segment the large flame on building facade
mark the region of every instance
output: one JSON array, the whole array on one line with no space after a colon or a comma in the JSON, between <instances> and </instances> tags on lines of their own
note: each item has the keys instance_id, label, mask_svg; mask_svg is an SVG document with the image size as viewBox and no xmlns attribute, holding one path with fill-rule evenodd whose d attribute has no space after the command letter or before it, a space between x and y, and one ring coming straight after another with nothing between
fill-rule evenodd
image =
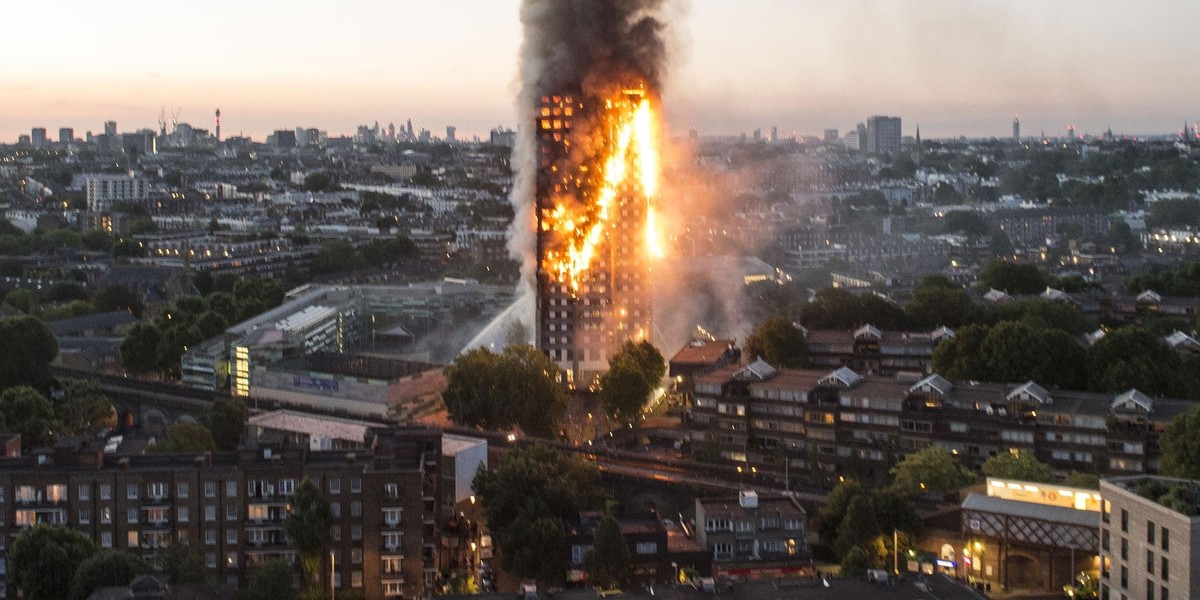
<instances>
[{"instance_id":1,"label":"large flame on building facade","mask_svg":"<svg viewBox=\"0 0 1200 600\"><path fill-rule=\"evenodd\" d=\"M567 284L573 294L577 293L603 242L611 240L616 222L631 215L618 213L624 200L643 203L645 251L654 256L662 255L655 229L653 204L658 185L658 151L655 141L654 116L651 101L642 89L631 89L605 102L604 123L600 132L606 150L595 164L549 164L550 172L559 174L551 198L552 207L542 209L540 227L552 241L542 255L542 268L553 276L556 282ZM572 96L546 98L541 111L540 129L549 133L566 148L570 148L572 118L577 107Z\"/></svg>"},{"instance_id":2,"label":"large flame on building facade","mask_svg":"<svg viewBox=\"0 0 1200 600\"><path fill-rule=\"evenodd\" d=\"M539 142L538 227L539 346L564 368L572 380L604 372L608 356L624 341L648 338L650 325L650 259L660 253L653 206L658 192L659 156L655 94L640 86L621 88L606 96L543 95L537 125Z\"/></svg>"}]
</instances>

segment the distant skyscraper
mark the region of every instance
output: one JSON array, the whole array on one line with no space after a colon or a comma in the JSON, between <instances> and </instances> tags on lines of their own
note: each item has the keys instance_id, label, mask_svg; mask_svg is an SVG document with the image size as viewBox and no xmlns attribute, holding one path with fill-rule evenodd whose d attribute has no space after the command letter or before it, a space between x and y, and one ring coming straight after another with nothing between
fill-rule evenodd
<instances>
[{"instance_id":1,"label":"distant skyscraper","mask_svg":"<svg viewBox=\"0 0 1200 600\"><path fill-rule=\"evenodd\" d=\"M1020 135L1020 122L1018 116L1014 115L1012 125L1012 135L1014 143L1018 143L1019 144L1021 140Z\"/></svg>"},{"instance_id":2,"label":"distant skyscraper","mask_svg":"<svg viewBox=\"0 0 1200 600\"><path fill-rule=\"evenodd\" d=\"M1072 123L1072 125L1068 125L1067 130L1067 138L1070 142L1075 140L1075 127Z\"/></svg>"},{"instance_id":3,"label":"distant skyscraper","mask_svg":"<svg viewBox=\"0 0 1200 600\"><path fill-rule=\"evenodd\" d=\"M446 126L446 142L451 143L456 143L456 127L452 126Z\"/></svg>"},{"instance_id":4,"label":"distant skyscraper","mask_svg":"<svg viewBox=\"0 0 1200 600\"><path fill-rule=\"evenodd\" d=\"M117 133L117 123L114 121L106 121L104 124L104 135L112 137L115 137Z\"/></svg>"},{"instance_id":5,"label":"distant skyscraper","mask_svg":"<svg viewBox=\"0 0 1200 600\"><path fill-rule=\"evenodd\" d=\"M902 139L901 132L901 121L900 117L872 116L867 120L866 133L866 151L870 154L878 154L895 153L900 151Z\"/></svg>"},{"instance_id":6,"label":"distant skyscraper","mask_svg":"<svg viewBox=\"0 0 1200 600\"><path fill-rule=\"evenodd\" d=\"M778 143L778 126L772 126L770 130L768 141L771 143Z\"/></svg>"},{"instance_id":7,"label":"distant skyscraper","mask_svg":"<svg viewBox=\"0 0 1200 600\"><path fill-rule=\"evenodd\" d=\"M221 113L218 107L215 111L215 139L219 142L221 138L221 120L220 122Z\"/></svg>"},{"instance_id":8,"label":"distant skyscraper","mask_svg":"<svg viewBox=\"0 0 1200 600\"><path fill-rule=\"evenodd\" d=\"M416 138L413 125L411 118L407 119L407 130L408 137L411 141Z\"/></svg>"},{"instance_id":9,"label":"distant skyscraper","mask_svg":"<svg viewBox=\"0 0 1200 600\"><path fill-rule=\"evenodd\" d=\"M42 127L39 127L31 129L31 143L34 148L44 148L47 144L47 139L46 128Z\"/></svg>"},{"instance_id":10,"label":"distant skyscraper","mask_svg":"<svg viewBox=\"0 0 1200 600\"><path fill-rule=\"evenodd\" d=\"M74 142L74 137L73 128L65 127L59 129L59 134L58 138L61 145L66 145Z\"/></svg>"},{"instance_id":11,"label":"distant skyscraper","mask_svg":"<svg viewBox=\"0 0 1200 600\"><path fill-rule=\"evenodd\" d=\"M824 142L829 143L834 143L838 141L839 137L839 129L824 129Z\"/></svg>"}]
</instances>

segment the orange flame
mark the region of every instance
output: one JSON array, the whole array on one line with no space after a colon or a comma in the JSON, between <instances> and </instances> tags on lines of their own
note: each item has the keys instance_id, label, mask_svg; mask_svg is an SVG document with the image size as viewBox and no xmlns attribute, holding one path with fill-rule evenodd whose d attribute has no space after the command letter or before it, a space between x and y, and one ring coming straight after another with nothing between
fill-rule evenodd
<instances>
[{"instance_id":1,"label":"orange flame","mask_svg":"<svg viewBox=\"0 0 1200 600\"><path fill-rule=\"evenodd\" d=\"M543 217L542 229L557 233L558 247L547 249L543 267L558 281L568 284L573 294L578 292L585 274L592 265L601 244L607 237L616 220L618 194L629 185L638 185L645 204L645 229L646 251L651 256L662 256L662 251L654 216L653 199L657 191L659 160L653 112L650 101L641 90L627 90L622 94L626 97L607 100L604 105L609 112L611 136L606 153L596 166L579 165L580 178L590 179L587 174L595 169L601 177L583 211L573 210L568 199L556 198L554 208Z\"/></svg>"}]
</instances>

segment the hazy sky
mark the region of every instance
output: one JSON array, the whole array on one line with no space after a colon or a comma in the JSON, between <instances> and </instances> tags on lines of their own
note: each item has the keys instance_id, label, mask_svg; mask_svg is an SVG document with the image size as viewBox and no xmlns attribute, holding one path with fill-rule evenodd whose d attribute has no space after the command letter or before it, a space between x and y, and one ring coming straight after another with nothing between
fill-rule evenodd
<instances>
[{"instance_id":1,"label":"hazy sky","mask_svg":"<svg viewBox=\"0 0 1200 600\"><path fill-rule=\"evenodd\" d=\"M1071 122L1082 132L1166 133L1200 118L1200 35L1200 2L1193 0L835 0L680 0L671 15L673 58L665 101L670 127L677 133L695 125L703 134L730 134L777 125L783 133L817 134L828 126L844 131L871 114L901 115L906 135L919 123L924 136L1009 135L1012 114L1020 114L1025 135L1058 134ZM182 108L180 120L211 129L215 107L221 107L224 136L242 132L260 139L273 129L312 125L337 136L363 123L412 120L441 136L447 124L458 125L460 135L484 134L496 124L513 125L519 40L519 0L210 0L203 2L172 0L13 0L5 5L5 51L0 61L0 140L11 141L34 126L45 126L54 140L60 126L101 132L103 120L116 119L122 131L156 126L161 104Z\"/></svg>"}]
</instances>

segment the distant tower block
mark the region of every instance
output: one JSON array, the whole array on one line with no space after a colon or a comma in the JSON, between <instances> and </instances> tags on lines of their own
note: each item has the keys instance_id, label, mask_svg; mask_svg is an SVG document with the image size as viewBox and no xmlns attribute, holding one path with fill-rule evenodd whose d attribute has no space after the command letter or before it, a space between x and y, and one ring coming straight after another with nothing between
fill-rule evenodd
<instances>
[{"instance_id":1,"label":"distant tower block","mask_svg":"<svg viewBox=\"0 0 1200 600\"><path fill-rule=\"evenodd\" d=\"M222 113L218 107L215 111L215 120L216 118L215 127L215 139L219 142L221 138L221 122L220 118Z\"/></svg>"},{"instance_id":2,"label":"distant tower block","mask_svg":"<svg viewBox=\"0 0 1200 600\"><path fill-rule=\"evenodd\" d=\"M1020 122L1018 116L1014 114L1012 125L1012 136L1014 143L1020 143Z\"/></svg>"}]
</instances>

